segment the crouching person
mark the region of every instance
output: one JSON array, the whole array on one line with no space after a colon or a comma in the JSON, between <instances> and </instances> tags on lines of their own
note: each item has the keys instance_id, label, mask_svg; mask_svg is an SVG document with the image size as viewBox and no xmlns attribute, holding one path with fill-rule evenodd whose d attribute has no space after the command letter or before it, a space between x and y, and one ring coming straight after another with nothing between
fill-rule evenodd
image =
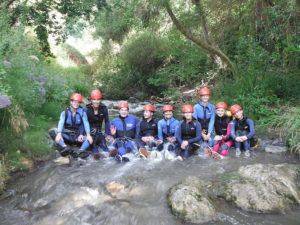
<instances>
[{"instance_id":1,"label":"crouching person","mask_svg":"<svg viewBox=\"0 0 300 225\"><path fill-rule=\"evenodd\" d=\"M226 156L229 154L229 150L233 145L234 144L230 137L231 131L231 117L227 115L226 114L228 106L225 102L220 102L216 104L216 112L214 128L215 128L215 133L213 150L212 151L213 157L217 158L221 158L218 156Z\"/></svg>"},{"instance_id":2,"label":"crouching person","mask_svg":"<svg viewBox=\"0 0 300 225\"><path fill-rule=\"evenodd\" d=\"M172 105L164 105L163 108L163 119L161 119L158 123L158 137L161 142L161 143L158 147L159 150L165 149L171 152L175 152L178 148L178 143L176 139L175 134L176 129L179 124L179 121L173 117L173 110L174 110Z\"/></svg>"},{"instance_id":3,"label":"crouching person","mask_svg":"<svg viewBox=\"0 0 300 225\"><path fill-rule=\"evenodd\" d=\"M163 142L157 139L157 122L153 115L156 110L155 106L150 104L144 106L144 110L143 119L139 122L137 126L136 139L139 150L139 154L143 157L147 158L150 154L150 152L148 151L156 150L157 146Z\"/></svg>"},{"instance_id":4,"label":"crouching person","mask_svg":"<svg viewBox=\"0 0 300 225\"><path fill-rule=\"evenodd\" d=\"M123 156L127 153L137 153L137 148L136 144L134 140L136 135L136 131L137 125L139 122L138 118L133 115L129 115L129 106L127 101L121 101L118 103L119 113L119 117L116 118L112 120L111 125L111 129L110 127L111 134L114 138L113 147L115 148L110 151L110 156L115 157L117 161L129 161L128 157Z\"/></svg>"},{"instance_id":5,"label":"crouching person","mask_svg":"<svg viewBox=\"0 0 300 225\"><path fill-rule=\"evenodd\" d=\"M49 133L55 142L62 156L66 156L70 154L74 157L78 157L85 158L89 155L87 151L88 148L93 141L90 132L90 128L86 113L82 107L80 107L80 103L83 101L83 97L78 93L73 93L70 98L70 106L66 110L61 113L60 118L57 129L52 129ZM69 145L76 145L80 146L79 150L75 151Z\"/></svg>"},{"instance_id":6,"label":"crouching person","mask_svg":"<svg viewBox=\"0 0 300 225\"><path fill-rule=\"evenodd\" d=\"M250 157L250 139L254 137L255 133L253 120L250 119L244 116L243 110L241 106L237 104L231 106L230 110L235 119L232 121L231 134L232 139L235 141L236 155L238 158L241 154L241 150L244 149L245 153L245 157Z\"/></svg>"},{"instance_id":7,"label":"crouching person","mask_svg":"<svg viewBox=\"0 0 300 225\"><path fill-rule=\"evenodd\" d=\"M201 126L199 122L193 119L193 115L194 109L192 105L183 105L182 107L183 119L184 120L180 121L179 125L176 130L176 138L180 146L178 153L178 155L182 157L183 158L187 158L197 153L198 148L199 150L201 139Z\"/></svg>"}]
</instances>

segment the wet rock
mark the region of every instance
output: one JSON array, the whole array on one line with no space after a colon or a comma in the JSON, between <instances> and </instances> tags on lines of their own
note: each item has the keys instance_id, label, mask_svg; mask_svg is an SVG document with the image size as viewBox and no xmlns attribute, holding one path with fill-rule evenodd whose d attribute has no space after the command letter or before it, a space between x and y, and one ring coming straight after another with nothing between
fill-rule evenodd
<instances>
[{"instance_id":1,"label":"wet rock","mask_svg":"<svg viewBox=\"0 0 300 225\"><path fill-rule=\"evenodd\" d=\"M115 197L119 194L123 192L124 192L125 186L122 184L118 183L114 181L111 182L107 184L106 183L106 188L109 193L113 196Z\"/></svg>"},{"instance_id":2,"label":"wet rock","mask_svg":"<svg viewBox=\"0 0 300 225\"><path fill-rule=\"evenodd\" d=\"M58 165L66 165L70 164L70 158L68 157L59 157L54 160L53 161Z\"/></svg>"},{"instance_id":3,"label":"wet rock","mask_svg":"<svg viewBox=\"0 0 300 225\"><path fill-rule=\"evenodd\" d=\"M205 192L204 183L199 180L195 178L190 177L182 183L171 188L168 195L168 202L173 214L177 216L187 222L198 223L205 223L214 220L216 217L216 211L211 201Z\"/></svg>"},{"instance_id":4,"label":"wet rock","mask_svg":"<svg viewBox=\"0 0 300 225\"><path fill-rule=\"evenodd\" d=\"M236 172L235 172L221 176L219 184L215 185L214 191L217 196L233 203L244 210L262 213L279 212L283 212L288 209L291 205L300 203L299 181L300 169L299 165L282 164L276 165L266 164L268 165L258 164L243 166Z\"/></svg>"},{"instance_id":5,"label":"wet rock","mask_svg":"<svg viewBox=\"0 0 300 225\"><path fill-rule=\"evenodd\" d=\"M284 146L268 145L265 147L265 151L269 153L280 153L288 151L286 150L288 149Z\"/></svg>"}]
</instances>

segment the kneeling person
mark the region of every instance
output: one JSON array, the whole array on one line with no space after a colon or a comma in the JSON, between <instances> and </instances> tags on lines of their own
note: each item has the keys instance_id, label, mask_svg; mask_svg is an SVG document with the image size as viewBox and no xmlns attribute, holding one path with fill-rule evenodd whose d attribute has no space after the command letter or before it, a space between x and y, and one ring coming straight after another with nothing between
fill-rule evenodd
<instances>
[{"instance_id":1,"label":"kneeling person","mask_svg":"<svg viewBox=\"0 0 300 225\"><path fill-rule=\"evenodd\" d=\"M82 103L83 97L78 93L73 93L70 98L70 106L66 110L61 113L60 118L57 129L54 129L49 132L51 137L54 139L59 148L60 153L63 157L71 154L75 157L79 156L83 158L88 157L87 149L92 143L92 138L90 134L90 128L86 113L82 107L80 107L80 103ZM74 151L66 144L73 145L80 145L79 151Z\"/></svg>"},{"instance_id":2,"label":"kneeling person","mask_svg":"<svg viewBox=\"0 0 300 225\"><path fill-rule=\"evenodd\" d=\"M180 121L179 125L176 130L176 138L179 144L180 144L179 155L184 158L187 158L196 153L200 146L201 138L201 126L199 122L193 119L193 115L194 109L192 105L183 105L182 107L183 119L184 120Z\"/></svg>"}]
</instances>

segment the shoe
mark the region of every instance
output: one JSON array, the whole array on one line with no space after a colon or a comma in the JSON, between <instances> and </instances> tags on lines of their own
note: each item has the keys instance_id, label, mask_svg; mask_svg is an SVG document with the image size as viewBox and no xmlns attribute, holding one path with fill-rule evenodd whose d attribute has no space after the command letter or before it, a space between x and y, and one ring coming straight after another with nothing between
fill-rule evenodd
<instances>
[{"instance_id":1,"label":"shoe","mask_svg":"<svg viewBox=\"0 0 300 225\"><path fill-rule=\"evenodd\" d=\"M118 154L115 156L116 161L121 162L123 161L122 156Z\"/></svg>"},{"instance_id":2,"label":"shoe","mask_svg":"<svg viewBox=\"0 0 300 225\"><path fill-rule=\"evenodd\" d=\"M212 155L213 159L217 160L222 159L225 157L221 155L217 152L212 152Z\"/></svg>"},{"instance_id":3,"label":"shoe","mask_svg":"<svg viewBox=\"0 0 300 225\"><path fill-rule=\"evenodd\" d=\"M86 159L89 155L89 153L85 150L83 150L79 149L78 154L79 157L83 159Z\"/></svg>"},{"instance_id":4,"label":"shoe","mask_svg":"<svg viewBox=\"0 0 300 225\"><path fill-rule=\"evenodd\" d=\"M236 157L240 157L241 154L241 150L240 149L236 149Z\"/></svg>"},{"instance_id":5,"label":"shoe","mask_svg":"<svg viewBox=\"0 0 300 225\"><path fill-rule=\"evenodd\" d=\"M129 162L131 160L127 157L122 157L122 162Z\"/></svg>"},{"instance_id":6,"label":"shoe","mask_svg":"<svg viewBox=\"0 0 300 225\"><path fill-rule=\"evenodd\" d=\"M150 152L145 148L140 148L139 151L139 155L143 158L148 158L150 156Z\"/></svg>"},{"instance_id":7,"label":"shoe","mask_svg":"<svg viewBox=\"0 0 300 225\"><path fill-rule=\"evenodd\" d=\"M71 152L71 148L68 146L64 147L60 152L61 156L64 157L68 156Z\"/></svg>"},{"instance_id":8,"label":"shoe","mask_svg":"<svg viewBox=\"0 0 300 225\"><path fill-rule=\"evenodd\" d=\"M246 150L245 153L245 157L249 158L250 156L250 150Z\"/></svg>"}]
</instances>

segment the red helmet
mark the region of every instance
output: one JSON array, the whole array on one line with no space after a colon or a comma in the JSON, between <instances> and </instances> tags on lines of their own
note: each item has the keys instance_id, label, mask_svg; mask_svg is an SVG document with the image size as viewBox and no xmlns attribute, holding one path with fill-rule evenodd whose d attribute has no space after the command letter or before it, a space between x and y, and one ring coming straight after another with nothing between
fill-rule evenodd
<instances>
[{"instance_id":1,"label":"red helmet","mask_svg":"<svg viewBox=\"0 0 300 225\"><path fill-rule=\"evenodd\" d=\"M98 100L102 99L103 96L102 95L101 91L97 89L94 90L93 89L90 95L90 99L93 100Z\"/></svg>"},{"instance_id":2,"label":"red helmet","mask_svg":"<svg viewBox=\"0 0 300 225\"><path fill-rule=\"evenodd\" d=\"M79 103L83 102L83 96L81 94L77 93L73 93L70 98L70 100L78 101Z\"/></svg>"},{"instance_id":3,"label":"red helmet","mask_svg":"<svg viewBox=\"0 0 300 225\"><path fill-rule=\"evenodd\" d=\"M232 115L234 115L240 110L242 110L242 107L240 106L241 105L235 104L231 106L230 109Z\"/></svg>"},{"instance_id":4,"label":"red helmet","mask_svg":"<svg viewBox=\"0 0 300 225\"><path fill-rule=\"evenodd\" d=\"M216 109L222 109L226 110L228 107L227 103L223 102L218 102L216 105Z\"/></svg>"},{"instance_id":5,"label":"red helmet","mask_svg":"<svg viewBox=\"0 0 300 225\"><path fill-rule=\"evenodd\" d=\"M202 86L204 87L200 87L199 91L198 89L198 94L201 96L206 95L210 95L211 93L210 89L206 86Z\"/></svg>"},{"instance_id":6,"label":"red helmet","mask_svg":"<svg viewBox=\"0 0 300 225\"><path fill-rule=\"evenodd\" d=\"M119 101L118 104L118 108L120 108L118 109L125 108L129 109L129 106L127 101Z\"/></svg>"},{"instance_id":7,"label":"red helmet","mask_svg":"<svg viewBox=\"0 0 300 225\"><path fill-rule=\"evenodd\" d=\"M148 104L144 106L144 110L147 111L155 112L156 111L156 107L154 105Z\"/></svg>"},{"instance_id":8,"label":"red helmet","mask_svg":"<svg viewBox=\"0 0 300 225\"><path fill-rule=\"evenodd\" d=\"M174 109L172 105L164 105L163 108L163 112L169 111L173 111Z\"/></svg>"},{"instance_id":9,"label":"red helmet","mask_svg":"<svg viewBox=\"0 0 300 225\"><path fill-rule=\"evenodd\" d=\"M184 105L182 107L182 112L185 113L193 113L194 111L194 109L192 105L188 104Z\"/></svg>"}]
</instances>

